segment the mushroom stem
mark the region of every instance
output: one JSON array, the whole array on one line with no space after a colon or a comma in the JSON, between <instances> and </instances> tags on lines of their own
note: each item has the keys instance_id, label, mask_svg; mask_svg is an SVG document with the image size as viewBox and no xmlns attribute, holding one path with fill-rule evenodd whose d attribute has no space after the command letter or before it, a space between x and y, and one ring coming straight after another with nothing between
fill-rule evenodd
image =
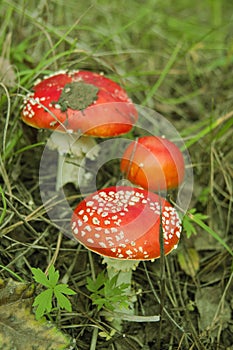
<instances>
[{"instance_id":1,"label":"mushroom stem","mask_svg":"<svg viewBox=\"0 0 233 350\"><path fill-rule=\"evenodd\" d=\"M107 270L109 279L111 279L117 275L117 279L116 286L118 286L124 283L129 285L125 292L128 297L128 307L122 307L119 311L119 305L114 305L113 304L114 308L113 312L117 312L117 316L110 320L112 326L116 329L120 331L122 328L122 322L124 317L120 315L133 315L134 313L134 303L136 299L134 295L132 295L131 287L132 279L132 271L135 270L139 263L139 261L131 260L122 260L112 259L105 256L103 262L107 264Z\"/></svg>"},{"instance_id":2,"label":"mushroom stem","mask_svg":"<svg viewBox=\"0 0 233 350\"><path fill-rule=\"evenodd\" d=\"M94 139L90 137L84 136L80 136L69 133L65 134L58 132L53 132L47 144L50 149L58 150L57 180L56 181L56 190L59 191L65 184L69 183L73 183L76 188L78 188L80 183L87 183L90 178L91 174L86 172L83 166L83 161L86 157L91 160L94 160L98 154L99 147Z\"/></svg>"}]
</instances>

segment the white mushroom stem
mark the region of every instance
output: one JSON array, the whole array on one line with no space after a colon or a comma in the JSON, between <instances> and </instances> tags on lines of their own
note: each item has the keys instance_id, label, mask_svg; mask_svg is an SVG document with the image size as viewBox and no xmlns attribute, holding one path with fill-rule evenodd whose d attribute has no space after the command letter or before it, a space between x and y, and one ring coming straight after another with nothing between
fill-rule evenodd
<instances>
[{"instance_id":1,"label":"white mushroom stem","mask_svg":"<svg viewBox=\"0 0 233 350\"><path fill-rule=\"evenodd\" d=\"M99 151L99 147L94 139L90 137L86 136L80 136L73 134L57 132L53 132L48 141L47 144L50 149L58 151L58 162L57 171L56 190L59 191L65 184L69 183L73 183L76 188L78 188L80 183L84 184L88 182L92 176L91 173L86 172L84 167L85 163L85 157L93 161L97 156Z\"/></svg>"},{"instance_id":2,"label":"white mushroom stem","mask_svg":"<svg viewBox=\"0 0 233 350\"><path fill-rule=\"evenodd\" d=\"M128 297L128 307L126 308L124 307L119 309L119 305L114 305L114 311L116 311L118 316L114 317L111 321L112 326L120 331L122 327L122 322L124 319L124 315L134 315L134 303L136 300L134 295L132 295L131 287L132 279L132 271L135 270L139 263L139 261L133 260L121 260L104 257L103 262L107 264L107 270L109 279L111 279L117 275L117 279L116 286L118 286L124 283L129 285L127 289L125 289L125 293Z\"/></svg>"}]
</instances>

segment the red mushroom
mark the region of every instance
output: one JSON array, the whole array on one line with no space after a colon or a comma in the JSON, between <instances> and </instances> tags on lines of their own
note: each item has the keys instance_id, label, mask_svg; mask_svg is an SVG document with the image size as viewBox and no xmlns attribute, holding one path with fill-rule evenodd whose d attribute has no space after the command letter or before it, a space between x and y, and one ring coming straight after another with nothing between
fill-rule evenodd
<instances>
[{"instance_id":1,"label":"red mushroom","mask_svg":"<svg viewBox=\"0 0 233 350\"><path fill-rule=\"evenodd\" d=\"M132 141L123 154L120 166L121 170L129 181L142 187L153 191L166 190L178 187L184 178L184 159L182 154L178 147L172 142L162 137L150 136L139 137L137 141Z\"/></svg>"},{"instance_id":2,"label":"red mushroom","mask_svg":"<svg viewBox=\"0 0 233 350\"><path fill-rule=\"evenodd\" d=\"M164 240L164 255L169 254L173 249L177 247L181 232L181 222L177 213L170 203L161 197L144 189L134 188L127 186L120 186L118 187L112 187L100 190L90 195L79 204L74 211L72 218L72 231L75 238L88 249L105 257L104 260L108 266L108 271L111 277L118 274L118 283L131 283L132 269L136 267L138 262L142 260L152 260L160 257L161 252L160 241L161 228Z\"/></svg>"},{"instance_id":3,"label":"red mushroom","mask_svg":"<svg viewBox=\"0 0 233 350\"><path fill-rule=\"evenodd\" d=\"M69 174L73 182L73 177L78 180L77 169L83 158L83 155L93 148L96 143L92 138L84 137L80 137L80 135L86 135L97 137L108 137L115 136L126 133L130 130L137 119L137 112L134 106L124 90L116 83L100 74L87 71L78 71L66 72L58 72L34 85L33 92L29 93L24 100L24 107L22 111L22 120L27 124L36 128L40 128L54 130L50 144L54 148L58 149L59 155L70 154L72 163L76 162L75 171L75 175L72 177L73 165L68 163L69 169L62 172L64 179L59 179L57 188L61 188L65 183L69 182ZM89 152L88 156L92 159L96 156L96 147L93 152Z\"/></svg>"}]
</instances>

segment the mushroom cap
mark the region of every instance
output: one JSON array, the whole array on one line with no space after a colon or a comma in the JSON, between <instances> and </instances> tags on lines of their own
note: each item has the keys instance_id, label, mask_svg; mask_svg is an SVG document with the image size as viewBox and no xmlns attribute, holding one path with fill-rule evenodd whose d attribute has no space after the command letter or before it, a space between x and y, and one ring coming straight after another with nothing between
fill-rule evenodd
<instances>
[{"instance_id":1,"label":"mushroom cap","mask_svg":"<svg viewBox=\"0 0 233 350\"><path fill-rule=\"evenodd\" d=\"M172 189L178 187L183 180L185 171L183 155L177 146L172 142L162 137L150 136L145 136L139 138L128 145L122 157L120 168L128 180L146 189L154 191Z\"/></svg>"},{"instance_id":2,"label":"mushroom cap","mask_svg":"<svg viewBox=\"0 0 233 350\"><path fill-rule=\"evenodd\" d=\"M177 246L182 228L180 220L177 212L170 203L163 198L146 190L127 186L114 186L97 191L80 202L74 211L71 222L73 235L80 243L89 249L101 255L118 259L143 260L152 260L160 257L160 230L162 227L164 240L164 255L168 254ZM160 228L161 219L162 223Z\"/></svg>"},{"instance_id":3,"label":"mushroom cap","mask_svg":"<svg viewBox=\"0 0 233 350\"><path fill-rule=\"evenodd\" d=\"M27 124L36 128L41 128L50 129L63 132L67 131L72 132L80 131L84 134L93 136L102 137L116 136L128 132L136 121L138 116L136 109L124 90L116 83L100 74L88 71L81 71L62 72L58 72L34 85L32 92L28 94L24 100L24 106L22 112L22 120Z\"/></svg>"}]
</instances>

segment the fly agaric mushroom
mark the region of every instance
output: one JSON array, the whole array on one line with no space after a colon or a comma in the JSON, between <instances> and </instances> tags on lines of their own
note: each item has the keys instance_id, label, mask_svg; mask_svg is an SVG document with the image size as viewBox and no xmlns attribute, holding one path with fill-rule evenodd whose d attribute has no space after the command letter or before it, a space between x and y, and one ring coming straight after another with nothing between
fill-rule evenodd
<instances>
[{"instance_id":1,"label":"fly agaric mushroom","mask_svg":"<svg viewBox=\"0 0 233 350\"><path fill-rule=\"evenodd\" d=\"M131 285L132 271L141 260L151 260L159 258L161 254L160 239L161 231L164 243L163 250L165 255L169 254L173 249L177 247L181 232L181 222L177 213L173 206L163 198L146 190L127 186L115 186L100 190L90 195L81 202L78 205L74 211L71 222L73 235L78 241L88 249L100 255L104 256L104 261L107 265L108 273L110 278L117 274L118 276L118 284L125 283Z\"/></svg>"},{"instance_id":2,"label":"fly agaric mushroom","mask_svg":"<svg viewBox=\"0 0 233 350\"><path fill-rule=\"evenodd\" d=\"M54 74L35 84L33 88L33 92L29 93L24 100L24 107L22 111L22 120L27 124L36 128L49 129L55 131L49 141L48 145L52 148L58 150L59 156L58 164L63 164L65 169L58 169L57 189L61 188L65 183L72 182L78 187L78 166L86 154L90 159L94 159L96 155L97 147L93 148L96 144L93 138L86 136L103 137L108 137L115 136L126 133L130 130L137 119L137 112L133 104L123 89L116 83L100 74L95 73L88 71L73 71L69 72L63 71ZM71 163L64 164L68 153L71 157Z\"/></svg>"},{"instance_id":3,"label":"fly agaric mushroom","mask_svg":"<svg viewBox=\"0 0 233 350\"><path fill-rule=\"evenodd\" d=\"M125 175L127 179L133 183L150 190L155 191L177 188L184 178L184 159L182 154L178 147L172 142L162 137L150 136L145 136L139 138L128 145L122 157L120 168Z\"/></svg>"}]
</instances>

